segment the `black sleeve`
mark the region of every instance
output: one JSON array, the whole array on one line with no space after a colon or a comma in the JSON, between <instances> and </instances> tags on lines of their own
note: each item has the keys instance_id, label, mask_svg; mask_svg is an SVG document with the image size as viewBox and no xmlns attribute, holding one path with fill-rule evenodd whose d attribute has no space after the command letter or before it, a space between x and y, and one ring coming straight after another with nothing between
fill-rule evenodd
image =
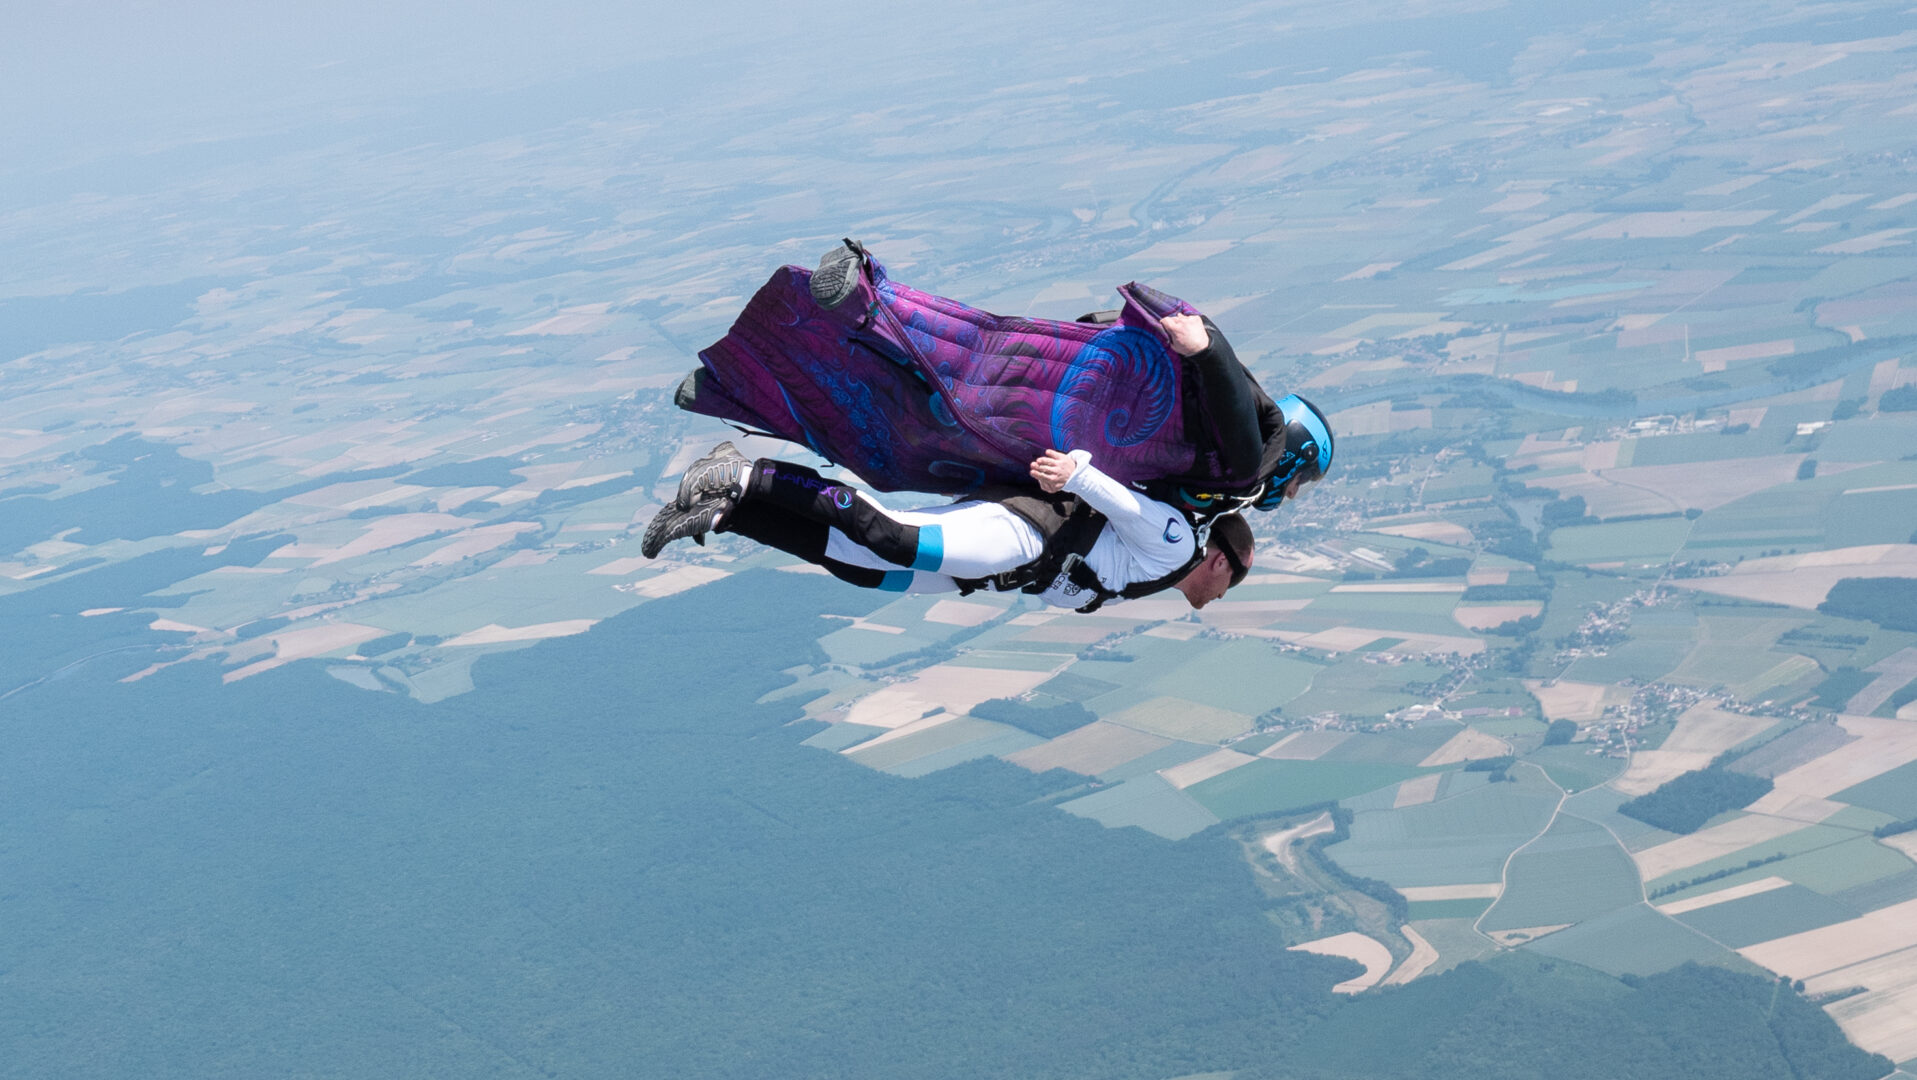
<instances>
[{"instance_id":1,"label":"black sleeve","mask_svg":"<svg viewBox=\"0 0 1917 1080\"><path fill-rule=\"evenodd\" d=\"M1276 406L1238 359L1224 335L1209 317L1201 317L1208 332L1208 348L1186 359L1196 372L1202 405L1218 434L1220 460L1227 475L1248 482L1258 476L1267 438L1282 430L1282 419Z\"/></svg>"}]
</instances>

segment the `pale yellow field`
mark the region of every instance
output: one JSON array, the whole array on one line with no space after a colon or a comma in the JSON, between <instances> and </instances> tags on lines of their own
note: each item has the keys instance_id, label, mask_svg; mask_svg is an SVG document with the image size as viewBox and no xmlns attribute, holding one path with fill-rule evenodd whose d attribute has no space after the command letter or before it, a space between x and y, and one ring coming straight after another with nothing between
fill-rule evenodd
<instances>
[{"instance_id":1,"label":"pale yellow field","mask_svg":"<svg viewBox=\"0 0 1917 1080\"><path fill-rule=\"evenodd\" d=\"M1846 805L1831 800L1775 789L1746 808L1751 812L1811 824L1822 822L1845 809Z\"/></svg>"},{"instance_id":2,"label":"pale yellow field","mask_svg":"<svg viewBox=\"0 0 1917 1080\"><path fill-rule=\"evenodd\" d=\"M1917 577L1917 545L1897 544L1833 549L1828 551L1745 560L1725 576L1674 580L1671 584L1719 594L1810 609L1822 603L1835 583L1845 577Z\"/></svg>"},{"instance_id":3,"label":"pale yellow field","mask_svg":"<svg viewBox=\"0 0 1917 1080\"><path fill-rule=\"evenodd\" d=\"M1384 985L1401 985L1417 978L1439 959L1438 950L1413 928L1407 924L1399 928L1412 947L1412 952L1403 963L1384 980Z\"/></svg>"},{"instance_id":4,"label":"pale yellow field","mask_svg":"<svg viewBox=\"0 0 1917 1080\"><path fill-rule=\"evenodd\" d=\"M1353 931L1292 946L1291 950L1348 958L1362 964L1365 970L1361 975L1332 986L1335 993L1355 994L1376 985L1391 967L1393 962L1389 949L1379 941L1361 933Z\"/></svg>"},{"instance_id":5,"label":"pale yellow field","mask_svg":"<svg viewBox=\"0 0 1917 1080\"><path fill-rule=\"evenodd\" d=\"M984 701L1023 694L1052 676L1052 672L985 669L935 665L919 672L909 679L886 686L851 704L845 717L846 721L875 727L896 728L920 719L933 709L942 707L954 713L964 712Z\"/></svg>"},{"instance_id":6,"label":"pale yellow field","mask_svg":"<svg viewBox=\"0 0 1917 1080\"><path fill-rule=\"evenodd\" d=\"M1644 879L1648 881L1676 871L1740 851L1750 846L1806 828L1804 823L1760 815L1746 815L1640 851L1633 856Z\"/></svg>"},{"instance_id":7,"label":"pale yellow field","mask_svg":"<svg viewBox=\"0 0 1917 1080\"><path fill-rule=\"evenodd\" d=\"M1107 718L1113 722L1170 738L1202 743L1215 743L1250 730L1255 722L1250 716L1179 698L1165 696L1151 699Z\"/></svg>"},{"instance_id":8,"label":"pale yellow field","mask_svg":"<svg viewBox=\"0 0 1917 1080\"><path fill-rule=\"evenodd\" d=\"M947 711L942 711L900 725L869 739L839 751L842 755L853 756L877 746L944 724L956 718L959 714Z\"/></svg>"},{"instance_id":9,"label":"pale yellow field","mask_svg":"<svg viewBox=\"0 0 1917 1080\"><path fill-rule=\"evenodd\" d=\"M1541 680L1524 680L1524 685L1538 701L1545 717L1550 720L1564 719L1582 723L1602 718L1604 706L1627 704L1630 698L1628 689L1608 684L1598 684L1559 680L1547 685Z\"/></svg>"},{"instance_id":10,"label":"pale yellow field","mask_svg":"<svg viewBox=\"0 0 1917 1080\"><path fill-rule=\"evenodd\" d=\"M1511 570L1500 568L1487 568L1481 569L1474 566L1467 574L1467 585L1500 585L1508 583Z\"/></svg>"},{"instance_id":11,"label":"pale yellow field","mask_svg":"<svg viewBox=\"0 0 1917 1080\"><path fill-rule=\"evenodd\" d=\"M1833 1003L1826 1008L1851 1040L1861 1047L1901 1062L1917 1057L1917 949L1913 947L1831 973L1818 981L1817 986L1841 989L1860 985L1869 988L1865 993Z\"/></svg>"},{"instance_id":12,"label":"pale yellow field","mask_svg":"<svg viewBox=\"0 0 1917 1080\"><path fill-rule=\"evenodd\" d=\"M1227 748L1223 748L1193 760L1158 771L1158 775L1178 789L1182 790L1201 782L1210 779L1257 760L1254 756Z\"/></svg>"},{"instance_id":13,"label":"pale yellow field","mask_svg":"<svg viewBox=\"0 0 1917 1080\"><path fill-rule=\"evenodd\" d=\"M1501 895L1503 885L1497 882L1486 883L1434 886L1421 886L1405 887L1398 890L1407 900L1415 902L1486 898L1495 898Z\"/></svg>"},{"instance_id":14,"label":"pale yellow field","mask_svg":"<svg viewBox=\"0 0 1917 1080\"><path fill-rule=\"evenodd\" d=\"M1613 517L1642 514L1666 513L1682 508L1660 493L1616 483L1598 474L1579 472L1539 478L1530 482L1535 486L1552 489L1561 498L1581 497L1585 500L1588 512L1598 517Z\"/></svg>"},{"instance_id":15,"label":"pale yellow field","mask_svg":"<svg viewBox=\"0 0 1917 1080\"><path fill-rule=\"evenodd\" d=\"M1005 760L1035 772L1043 772L1053 768L1060 768L1086 775L1098 775L1171 744L1170 740L1116 724L1098 721L1062 735L1048 742L1007 755Z\"/></svg>"},{"instance_id":16,"label":"pale yellow field","mask_svg":"<svg viewBox=\"0 0 1917 1080\"><path fill-rule=\"evenodd\" d=\"M992 604L948 599L939 599L925 614L924 621L934 623L967 627L978 626L998 616L1003 609Z\"/></svg>"},{"instance_id":17,"label":"pale yellow field","mask_svg":"<svg viewBox=\"0 0 1917 1080\"><path fill-rule=\"evenodd\" d=\"M1731 364L1791 355L1795 352L1795 340L1786 338L1764 342L1710 349L1699 350L1693 354L1695 361L1699 363L1705 373L1722 372Z\"/></svg>"},{"instance_id":18,"label":"pale yellow field","mask_svg":"<svg viewBox=\"0 0 1917 1080\"><path fill-rule=\"evenodd\" d=\"M1769 969L1791 977L1809 979L1904 950L1917 949L1917 899L1874 911L1854 919L1738 949L1743 956Z\"/></svg>"},{"instance_id":19,"label":"pale yellow field","mask_svg":"<svg viewBox=\"0 0 1917 1080\"><path fill-rule=\"evenodd\" d=\"M1181 622L1158 624L1142 632L1142 636L1181 641L1188 641L1200 635L1204 628L1196 624Z\"/></svg>"},{"instance_id":20,"label":"pale yellow field","mask_svg":"<svg viewBox=\"0 0 1917 1080\"><path fill-rule=\"evenodd\" d=\"M505 627L493 623L457 636L442 643L442 647L474 646L536 640L573 635L586 632L599 620L593 619L576 619L514 627Z\"/></svg>"},{"instance_id":21,"label":"pale yellow field","mask_svg":"<svg viewBox=\"0 0 1917 1080\"><path fill-rule=\"evenodd\" d=\"M1378 527L1375 531L1396 536L1462 546L1473 543L1473 535L1462 526L1446 521L1430 521Z\"/></svg>"},{"instance_id":22,"label":"pale yellow field","mask_svg":"<svg viewBox=\"0 0 1917 1080\"><path fill-rule=\"evenodd\" d=\"M1425 804L1434 800L1444 775L1435 773L1429 775L1417 777L1404 781L1399 785L1394 797L1394 808Z\"/></svg>"},{"instance_id":23,"label":"pale yellow field","mask_svg":"<svg viewBox=\"0 0 1917 1080\"><path fill-rule=\"evenodd\" d=\"M585 572L592 575L624 576L655 564L655 560L647 559L642 556L632 556L613 560L590 569Z\"/></svg>"},{"instance_id":24,"label":"pale yellow field","mask_svg":"<svg viewBox=\"0 0 1917 1080\"><path fill-rule=\"evenodd\" d=\"M1326 730L1312 730L1292 733L1271 746L1260 752L1259 756L1277 760L1315 760L1350 737L1350 732Z\"/></svg>"},{"instance_id":25,"label":"pale yellow field","mask_svg":"<svg viewBox=\"0 0 1917 1080\"><path fill-rule=\"evenodd\" d=\"M1483 604L1473 605L1461 604L1452 611L1453 619L1467 629L1482 630L1494 627L1519 619L1539 615L1543 609L1543 602L1531 601L1508 604Z\"/></svg>"},{"instance_id":26,"label":"pale yellow field","mask_svg":"<svg viewBox=\"0 0 1917 1080\"><path fill-rule=\"evenodd\" d=\"M655 599L679 593L729 576L729 571L707 565L687 565L666 571L653 577L645 579L631 586L632 591L639 595Z\"/></svg>"},{"instance_id":27,"label":"pale yellow field","mask_svg":"<svg viewBox=\"0 0 1917 1080\"><path fill-rule=\"evenodd\" d=\"M1315 836L1333 832L1336 827L1329 812L1324 812L1306 822L1263 836L1262 844L1288 872L1297 873L1299 868L1295 848L1296 842Z\"/></svg>"},{"instance_id":28,"label":"pale yellow field","mask_svg":"<svg viewBox=\"0 0 1917 1080\"><path fill-rule=\"evenodd\" d=\"M1862 781L1917 759L1917 721L1850 716L1839 716L1838 724L1859 739L1774 778L1775 789L1793 794L1825 798Z\"/></svg>"},{"instance_id":29,"label":"pale yellow field","mask_svg":"<svg viewBox=\"0 0 1917 1080\"><path fill-rule=\"evenodd\" d=\"M1612 788L1629 795L1644 794L1685 772L1704 768L1719 754L1747 738L1762 732L1774 722L1769 718L1731 713L1708 704L1699 704L1686 711L1659 749L1635 753L1626 772L1611 782Z\"/></svg>"},{"instance_id":30,"label":"pale yellow field","mask_svg":"<svg viewBox=\"0 0 1917 1080\"><path fill-rule=\"evenodd\" d=\"M459 534L450 541L412 563L413 567L426 567L451 564L493 550L510 542L517 533L540 528L535 522L509 522L501 524L478 527Z\"/></svg>"},{"instance_id":31,"label":"pale yellow field","mask_svg":"<svg viewBox=\"0 0 1917 1080\"><path fill-rule=\"evenodd\" d=\"M224 673L221 681L229 683L302 659L319 656L384 635L388 632L377 627L348 623L325 623L294 629L271 635L267 641L274 654L269 657Z\"/></svg>"},{"instance_id":32,"label":"pale yellow field","mask_svg":"<svg viewBox=\"0 0 1917 1080\"><path fill-rule=\"evenodd\" d=\"M1500 757L1512 753L1512 747L1503 740L1467 726L1419 763L1419 767L1427 768L1479 759Z\"/></svg>"},{"instance_id":33,"label":"pale yellow field","mask_svg":"<svg viewBox=\"0 0 1917 1080\"><path fill-rule=\"evenodd\" d=\"M1702 895L1668 903L1654 905L1660 911L1668 915L1675 915L1697 910L1733 900L1760 894L1791 885L1790 880L1773 876L1723 889Z\"/></svg>"}]
</instances>

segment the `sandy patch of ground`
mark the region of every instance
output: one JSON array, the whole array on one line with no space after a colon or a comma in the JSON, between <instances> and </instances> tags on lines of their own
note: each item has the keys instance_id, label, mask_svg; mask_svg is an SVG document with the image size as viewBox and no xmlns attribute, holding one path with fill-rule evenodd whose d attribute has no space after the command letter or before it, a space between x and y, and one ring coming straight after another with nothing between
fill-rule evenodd
<instances>
[{"instance_id":1,"label":"sandy patch of ground","mask_svg":"<svg viewBox=\"0 0 1917 1080\"><path fill-rule=\"evenodd\" d=\"M1809 827L1803 823L1761 815L1746 815L1646 849L1633 854L1643 878L1647 881L1724 856L1731 855L1755 844L1762 843Z\"/></svg>"},{"instance_id":2,"label":"sandy patch of ground","mask_svg":"<svg viewBox=\"0 0 1917 1080\"><path fill-rule=\"evenodd\" d=\"M1260 752L1258 756L1278 760L1315 760L1352 736L1350 732L1326 730L1309 730L1292 733Z\"/></svg>"},{"instance_id":3,"label":"sandy patch of ground","mask_svg":"<svg viewBox=\"0 0 1917 1080\"><path fill-rule=\"evenodd\" d=\"M1254 756L1230 749L1224 748L1190 761L1158 771L1159 775L1176 788L1181 790L1210 779L1257 760Z\"/></svg>"},{"instance_id":4,"label":"sandy patch of ground","mask_svg":"<svg viewBox=\"0 0 1917 1080\"><path fill-rule=\"evenodd\" d=\"M676 594L729 576L730 572L716 567L701 565L689 565L675 568L627 586L619 586L641 596L654 599Z\"/></svg>"},{"instance_id":5,"label":"sandy patch of ground","mask_svg":"<svg viewBox=\"0 0 1917 1080\"><path fill-rule=\"evenodd\" d=\"M1467 726L1419 763L1419 767L1426 768L1458 763L1471 760L1500 757L1512 753L1512 747L1503 740Z\"/></svg>"},{"instance_id":6,"label":"sandy patch of ground","mask_svg":"<svg viewBox=\"0 0 1917 1080\"><path fill-rule=\"evenodd\" d=\"M1917 759L1917 723L1905 720L1850 716L1839 716L1838 724L1857 739L1799 767L1787 771L1774 778L1775 791L1826 798L1855 784Z\"/></svg>"},{"instance_id":7,"label":"sandy patch of ground","mask_svg":"<svg viewBox=\"0 0 1917 1080\"><path fill-rule=\"evenodd\" d=\"M224 683L231 683L300 659L318 656L354 645L388 633L382 628L348 623L327 623L318 625L298 628L268 636L269 646L273 651L272 656L225 673L222 678Z\"/></svg>"},{"instance_id":8,"label":"sandy patch of ground","mask_svg":"<svg viewBox=\"0 0 1917 1080\"><path fill-rule=\"evenodd\" d=\"M1182 622L1158 624L1142 632L1144 636L1173 640L1186 641L1193 639L1203 632L1204 627L1198 624Z\"/></svg>"},{"instance_id":9,"label":"sandy patch of ground","mask_svg":"<svg viewBox=\"0 0 1917 1080\"><path fill-rule=\"evenodd\" d=\"M1652 905L1667 915L1676 915L1705 908L1733 900L1760 894L1791 885L1790 880L1773 876L1723 889L1702 895L1664 904Z\"/></svg>"},{"instance_id":10,"label":"sandy patch of ground","mask_svg":"<svg viewBox=\"0 0 1917 1080\"><path fill-rule=\"evenodd\" d=\"M1120 725L1099 721L1080 728L1045 743L1006 755L1005 760L1034 772L1060 768L1086 775L1099 775L1171 744L1171 740Z\"/></svg>"},{"instance_id":11,"label":"sandy patch of ground","mask_svg":"<svg viewBox=\"0 0 1917 1080\"><path fill-rule=\"evenodd\" d=\"M1407 900L1415 902L1489 898L1495 898L1501 895L1503 885L1497 882L1437 886L1405 887L1398 890Z\"/></svg>"},{"instance_id":12,"label":"sandy patch of ground","mask_svg":"<svg viewBox=\"0 0 1917 1080\"><path fill-rule=\"evenodd\" d=\"M1808 979L1900 951L1917 948L1917 900L1909 900L1853 919L1750 946L1737 950L1748 959L1781 974Z\"/></svg>"},{"instance_id":13,"label":"sandy patch of ground","mask_svg":"<svg viewBox=\"0 0 1917 1080\"><path fill-rule=\"evenodd\" d=\"M575 619L513 627L490 624L457 636L442 643L443 647L471 646L542 640L549 638L575 635L589 630L598 620L594 619Z\"/></svg>"},{"instance_id":14,"label":"sandy patch of ground","mask_svg":"<svg viewBox=\"0 0 1917 1080\"><path fill-rule=\"evenodd\" d=\"M339 483L286 497L283 502L294 505L315 507L349 512L355 510L389 504L430 490L424 487L393 483L389 480L368 480Z\"/></svg>"},{"instance_id":15,"label":"sandy patch of ground","mask_svg":"<svg viewBox=\"0 0 1917 1080\"><path fill-rule=\"evenodd\" d=\"M1353 931L1292 946L1290 951L1304 951L1316 954L1345 957L1361 964L1365 970L1361 975L1332 986L1334 992L1348 994L1359 993L1377 984L1391 967L1393 961L1389 950L1384 944L1364 934Z\"/></svg>"},{"instance_id":16,"label":"sandy patch of ground","mask_svg":"<svg viewBox=\"0 0 1917 1080\"><path fill-rule=\"evenodd\" d=\"M165 632L208 633L208 628L200 627L169 619L159 618L150 623L148 629Z\"/></svg>"},{"instance_id":17,"label":"sandy patch of ground","mask_svg":"<svg viewBox=\"0 0 1917 1080\"><path fill-rule=\"evenodd\" d=\"M272 552L271 558L313 558L312 566L322 566L404 545L431 535L462 530L473 524L470 520L447 514L399 514L376 519L363 530L360 536L337 548L301 543L291 544Z\"/></svg>"},{"instance_id":18,"label":"sandy patch of ground","mask_svg":"<svg viewBox=\"0 0 1917 1080\"><path fill-rule=\"evenodd\" d=\"M1762 732L1774 723L1772 719L1728 712L1707 704L1699 704L1682 713L1675 728L1659 749L1635 752L1627 771L1609 784L1615 789L1628 795L1642 795L1685 772L1704 768L1719 754L1747 738Z\"/></svg>"},{"instance_id":19,"label":"sandy patch of ground","mask_svg":"<svg viewBox=\"0 0 1917 1080\"><path fill-rule=\"evenodd\" d=\"M987 700L1024 694L1052 676L1051 671L1016 671L936 665L925 669L905 681L885 686L853 703L844 718L848 722L891 729L917 721L934 709L942 707L954 713L962 713Z\"/></svg>"},{"instance_id":20,"label":"sandy patch of ground","mask_svg":"<svg viewBox=\"0 0 1917 1080\"><path fill-rule=\"evenodd\" d=\"M1567 928L1573 924L1555 924L1486 932L1488 936L1501 945L1509 947L1537 939Z\"/></svg>"},{"instance_id":21,"label":"sandy patch of ground","mask_svg":"<svg viewBox=\"0 0 1917 1080\"><path fill-rule=\"evenodd\" d=\"M1903 853L1917 862L1917 832L1911 832L1883 838L1881 842Z\"/></svg>"},{"instance_id":22,"label":"sandy patch of ground","mask_svg":"<svg viewBox=\"0 0 1917 1080\"><path fill-rule=\"evenodd\" d=\"M1674 580L1670 584L1719 594L1810 609L1821 603L1838 580L1849 577L1917 577L1917 545L1899 544L1852 547L1807 554L1778 556L1746 560L1725 576Z\"/></svg>"},{"instance_id":23,"label":"sandy patch of ground","mask_svg":"<svg viewBox=\"0 0 1917 1080\"><path fill-rule=\"evenodd\" d=\"M1398 808L1429 803L1435 799L1443 777L1440 772L1410 779L1402 782L1395 793L1393 807Z\"/></svg>"},{"instance_id":24,"label":"sandy patch of ground","mask_svg":"<svg viewBox=\"0 0 1917 1080\"><path fill-rule=\"evenodd\" d=\"M126 610L122 607L102 607L85 609L79 612L80 617L95 617L104 615L117 613Z\"/></svg>"},{"instance_id":25,"label":"sandy patch of ground","mask_svg":"<svg viewBox=\"0 0 1917 1080\"><path fill-rule=\"evenodd\" d=\"M965 627L977 626L989 621L1001 614L1002 608L988 604L940 598L926 613L923 618L926 622Z\"/></svg>"},{"instance_id":26,"label":"sandy patch of ground","mask_svg":"<svg viewBox=\"0 0 1917 1080\"><path fill-rule=\"evenodd\" d=\"M1439 951L1409 925L1400 927L1400 931L1412 946L1412 952L1403 963L1384 980L1384 985L1401 985L1417 978L1439 959Z\"/></svg>"},{"instance_id":27,"label":"sandy patch of ground","mask_svg":"<svg viewBox=\"0 0 1917 1080\"><path fill-rule=\"evenodd\" d=\"M1329 812L1324 812L1304 823L1268 834L1262 840L1262 844L1275 858L1286 871L1295 875L1299 872L1296 844L1308 838L1333 832L1336 826Z\"/></svg>"},{"instance_id":28,"label":"sandy patch of ground","mask_svg":"<svg viewBox=\"0 0 1917 1080\"><path fill-rule=\"evenodd\" d=\"M1485 630L1522 618L1537 616L1544 610L1542 602L1533 601L1507 604L1460 605L1452 611L1453 619L1466 629Z\"/></svg>"}]
</instances>

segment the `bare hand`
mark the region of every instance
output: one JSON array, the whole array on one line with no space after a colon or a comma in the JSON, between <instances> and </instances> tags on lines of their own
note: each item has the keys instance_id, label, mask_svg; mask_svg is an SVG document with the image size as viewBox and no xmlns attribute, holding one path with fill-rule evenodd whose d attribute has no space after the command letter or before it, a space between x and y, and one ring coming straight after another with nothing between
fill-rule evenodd
<instances>
[{"instance_id":1,"label":"bare hand","mask_svg":"<svg viewBox=\"0 0 1917 1080\"><path fill-rule=\"evenodd\" d=\"M1042 456L1031 463L1030 472L1045 492L1054 493L1061 491L1076 469L1076 459L1055 449L1047 449Z\"/></svg>"},{"instance_id":2,"label":"bare hand","mask_svg":"<svg viewBox=\"0 0 1917 1080\"><path fill-rule=\"evenodd\" d=\"M1170 315L1162 318L1160 324L1169 339L1172 349L1181 356L1192 356L1210 347L1209 332L1200 317L1192 315Z\"/></svg>"}]
</instances>

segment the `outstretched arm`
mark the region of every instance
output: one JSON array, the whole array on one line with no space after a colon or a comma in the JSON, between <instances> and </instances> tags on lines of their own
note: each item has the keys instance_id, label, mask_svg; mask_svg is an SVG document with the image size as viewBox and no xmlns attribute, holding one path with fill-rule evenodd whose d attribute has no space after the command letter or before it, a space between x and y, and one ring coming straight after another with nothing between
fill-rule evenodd
<instances>
[{"instance_id":1,"label":"outstretched arm","mask_svg":"<svg viewBox=\"0 0 1917 1080\"><path fill-rule=\"evenodd\" d=\"M1079 496L1106 518L1109 526L1141 562L1151 567L1174 568L1191 555L1194 539L1184 516L1168 505L1146 497L1117 482L1090 464L1090 453L1079 449L1068 455L1050 449L1030 466L1032 474L1046 491L1065 491Z\"/></svg>"}]
</instances>

